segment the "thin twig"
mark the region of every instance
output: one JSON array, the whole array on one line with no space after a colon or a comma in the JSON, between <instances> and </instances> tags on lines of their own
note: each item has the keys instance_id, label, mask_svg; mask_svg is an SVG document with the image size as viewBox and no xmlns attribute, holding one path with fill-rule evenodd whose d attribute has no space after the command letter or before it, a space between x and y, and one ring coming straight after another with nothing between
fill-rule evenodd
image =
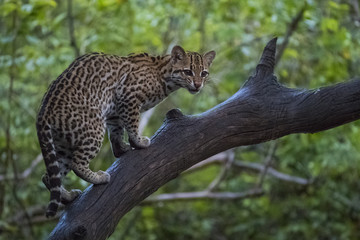
<instances>
[{"instance_id":1,"label":"thin twig","mask_svg":"<svg viewBox=\"0 0 360 240\"><path fill-rule=\"evenodd\" d=\"M34 224L53 221L58 220L62 213L60 210L54 218L46 218L44 214L44 213L46 209L47 205L43 204L45 205L37 205L28 207L25 211L21 211L16 213L13 217L9 218L6 220L7 224L12 225L22 226L27 222L24 222L24 218L26 218L26 214L29 217L33 225ZM1 232L1 227L0 230Z\"/></svg>"},{"instance_id":2,"label":"thin twig","mask_svg":"<svg viewBox=\"0 0 360 240\"><path fill-rule=\"evenodd\" d=\"M267 155L264 162L264 168L261 172L258 182L256 186L259 188L262 188L263 183L269 167L270 167L272 159L276 149L277 145L277 141L276 140L272 142Z\"/></svg>"},{"instance_id":3,"label":"thin twig","mask_svg":"<svg viewBox=\"0 0 360 240\"><path fill-rule=\"evenodd\" d=\"M216 188L217 188L220 183L225 179L226 175L226 174L231 167L234 161L235 154L233 149L226 151L226 158L225 163L221 170L219 174L209 185L207 189L207 191L213 192L212 191Z\"/></svg>"},{"instance_id":4,"label":"thin twig","mask_svg":"<svg viewBox=\"0 0 360 240\"><path fill-rule=\"evenodd\" d=\"M358 23L360 21L360 17L359 4L358 0L352 0L351 3L353 7L355 14L355 19Z\"/></svg>"},{"instance_id":5,"label":"thin twig","mask_svg":"<svg viewBox=\"0 0 360 240\"><path fill-rule=\"evenodd\" d=\"M305 4L300 10L297 14L292 20L290 24L288 26L287 31L282 43L278 48L275 61L276 65L279 62L289 42L289 40L290 38L297 28L299 23L302 19L305 11L307 7L307 4Z\"/></svg>"},{"instance_id":6,"label":"thin twig","mask_svg":"<svg viewBox=\"0 0 360 240\"><path fill-rule=\"evenodd\" d=\"M291 182L302 185L307 185L312 183L312 180L290 175L285 173L280 172L276 170L269 166L267 172L268 175L283 181ZM226 152L222 152L211 157L195 165L182 173L187 174L196 171L213 164L221 164L226 161L227 156ZM247 162L237 160L233 162L232 167L241 171L245 171L257 173L260 172L264 172L265 167L263 164Z\"/></svg>"},{"instance_id":7,"label":"thin twig","mask_svg":"<svg viewBox=\"0 0 360 240\"><path fill-rule=\"evenodd\" d=\"M30 175L36 167L42 160L42 154L38 154L36 158L32 161L30 167L24 170L21 174L17 174L17 180L21 180L25 179L30 176ZM14 175L8 176L4 175L0 175L0 182L6 180L14 180L15 178L15 176Z\"/></svg>"},{"instance_id":8,"label":"thin twig","mask_svg":"<svg viewBox=\"0 0 360 240\"><path fill-rule=\"evenodd\" d=\"M69 30L70 42L71 47L74 49L75 57L79 57L80 56L80 52L78 47L76 43L76 40L74 31L74 20L72 12L72 0L68 0L67 3L67 14Z\"/></svg>"},{"instance_id":9,"label":"thin twig","mask_svg":"<svg viewBox=\"0 0 360 240\"><path fill-rule=\"evenodd\" d=\"M270 167L269 167L267 171L267 174L271 176L284 181L296 183L302 185L307 185L312 183L314 181L306 179L300 177L288 175L289 174L282 173ZM235 161L233 165L234 167L239 169L242 170L257 172L264 172L265 166L261 164L255 163L251 163L239 161Z\"/></svg>"},{"instance_id":10,"label":"thin twig","mask_svg":"<svg viewBox=\"0 0 360 240\"><path fill-rule=\"evenodd\" d=\"M252 197L257 197L263 195L263 190L256 188L250 190L242 192L211 192L207 191L191 192L174 193L166 194L162 194L155 196L150 197L144 200L143 203L144 204L154 203L159 202L167 202L185 200L187 201L192 200L214 199L219 200L239 200Z\"/></svg>"},{"instance_id":11,"label":"thin twig","mask_svg":"<svg viewBox=\"0 0 360 240\"><path fill-rule=\"evenodd\" d=\"M191 167L182 173L185 174L190 173L194 171L196 171L205 167L211 164L217 163L218 164L222 163L227 160L227 156L226 152L221 152L198 163Z\"/></svg>"}]
</instances>

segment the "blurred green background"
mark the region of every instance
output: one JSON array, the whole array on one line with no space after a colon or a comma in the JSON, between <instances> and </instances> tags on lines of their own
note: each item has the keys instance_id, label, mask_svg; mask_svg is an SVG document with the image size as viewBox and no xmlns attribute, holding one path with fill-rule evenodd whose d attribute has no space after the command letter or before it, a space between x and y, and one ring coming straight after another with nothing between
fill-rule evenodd
<instances>
[{"instance_id":1,"label":"blurred green background","mask_svg":"<svg viewBox=\"0 0 360 240\"><path fill-rule=\"evenodd\" d=\"M253 72L265 44L276 35L279 45L286 48L275 69L281 83L294 88L314 88L341 82L360 75L360 12L358 0L313 0L301 1L279 0L201 0L95 0L89 1L73 0L0 0L0 239L45 239L56 224L57 220L46 220L43 212L49 200L49 193L40 181L45 168L41 158L35 128L35 120L41 99L50 83L80 54L97 51L120 55L143 51L155 54L167 54L173 45L179 44L188 50L205 52L213 49L218 53L211 69L211 80L201 93L195 96L181 89L156 107L143 133L149 137L160 127L167 111L178 106L186 114L197 114L211 108L233 95ZM260 186L264 192L263 196L233 200L221 200L211 199L146 203L133 209L121 220L110 239L337 239L360 239L360 164L359 122L355 122L317 134L297 134L284 137L274 142L239 148L230 151L231 159L219 164L211 164L183 175L164 186L155 194L204 191L214 180L219 179L212 190L216 192L243 192L257 187L263 174L245 167L235 167L236 164L251 164L262 167L269 166L268 173ZM107 139L100 154L92 163L92 169L107 169L114 160ZM301 184L271 176L269 169L306 180L311 180L310 184ZM70 173L65 181L68 187L84 189L88 184Z\"/></svg>"}]
</instances>

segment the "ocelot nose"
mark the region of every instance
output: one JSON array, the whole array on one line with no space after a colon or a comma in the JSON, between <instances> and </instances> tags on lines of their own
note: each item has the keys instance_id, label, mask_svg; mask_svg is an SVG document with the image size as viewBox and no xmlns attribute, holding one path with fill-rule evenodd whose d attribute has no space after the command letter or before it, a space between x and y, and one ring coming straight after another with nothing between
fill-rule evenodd
<instances>
[{"instance_id":1,"label":"ocelot nose","mask_svg":"<svg viewBox=\"0 0 360 240\"><path fill-rule=\"evenodd\" d=\"M194 82L195 89L196 87L197 89L200 88L202 83L200 82Z\"/></svg>"}]
</instances>

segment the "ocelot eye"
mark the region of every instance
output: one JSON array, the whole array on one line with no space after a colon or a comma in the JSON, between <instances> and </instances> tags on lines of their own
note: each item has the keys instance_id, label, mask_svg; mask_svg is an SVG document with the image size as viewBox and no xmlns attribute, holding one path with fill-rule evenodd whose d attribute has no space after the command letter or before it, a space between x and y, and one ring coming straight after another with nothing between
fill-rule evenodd
<instances>
[{"instance_id":1,"label":"ocelot eye","mask_svg":"<svg viewBox=\"0 0 360 240\"><path fill-rule=\"evenodd\" d=\"M202 71L200 76L203 77L203 78L208 76L210 74L206 71Z\"/></svg>"},{"instance_id":2,"label":"ocelot eye","mask_svg":"<svg viewBox=\"0 0 360 240\"><path fill-rule=\"evenodd\" d=\"M193 72L191 70L185 69L187 70L183 70L184 74L188 76L193 76Z\"/></svg>"}]
</instances>

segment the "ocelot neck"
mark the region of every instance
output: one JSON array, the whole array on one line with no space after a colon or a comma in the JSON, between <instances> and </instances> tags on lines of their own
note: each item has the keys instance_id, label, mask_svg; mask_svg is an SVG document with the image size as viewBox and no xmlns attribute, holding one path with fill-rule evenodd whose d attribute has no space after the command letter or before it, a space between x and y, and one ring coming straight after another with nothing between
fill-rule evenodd
<instances>
[{"instance_id":1,"label":"ocelot neck","mask_svg":"<svg viewBox=\"0 0 360 240\"><path fill-rule=\"evenodd\" d=\"M173 69L171 61L171 55L166 55L161 57L159 67L159 71L161 74L161 78L164 84L165 84L165 88L163 89L166 89L165 95L167 96L174 91L178 90L181 87L177 85L176 85L174 81L175 80L173 74Z\"/></svg>"},{"instance_id":2,"label":"ocelot neck","mask_svg":"<svg viewBox=\"0 0 360 240\"><path fill-rule=\"evenodd\" d=\"M166 56L162 56L159 61L158 67L160 74L164 77L162 78L167 78L171 76L171 72L172 68L171 63L171 56L169 55L164 55Z\"/></svg>"}]
</instances>

